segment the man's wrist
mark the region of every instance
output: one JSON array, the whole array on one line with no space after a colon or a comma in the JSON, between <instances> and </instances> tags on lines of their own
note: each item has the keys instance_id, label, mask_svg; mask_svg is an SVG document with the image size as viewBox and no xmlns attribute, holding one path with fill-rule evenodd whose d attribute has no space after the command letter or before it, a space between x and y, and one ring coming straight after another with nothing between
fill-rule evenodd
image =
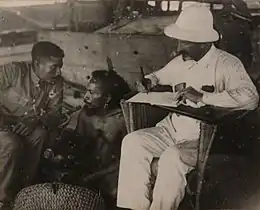
<instances>
[{"instance_id":1,"label":"man's wrist","mask_svg":"<svg viewBox=\"0 0 260 210\"><path fill-rule=\"evenodd\" d=\"M201 102L205 104L211 104L209 103L210 93L203 93L203 95L201 99Z\"/></svg>"},{"instance_id":2,"label":"man's wrist","mask_svg":"<svg viewBox=\"0 0 260 210\"><path fill-rule=\"evenodd\" d=\"M198 102L202 102L203 104L203 99L204 95L205 94L201 93L200 94Z\"/></svg>"},{"instance_id":3,"label":"man's wrist","mask_svg":"<svg viewBox=\"0 0 260 210\"><path fill-rule=\"evenodd\" d=\"M150 81L150 86L151 88L159 84L159 80L155 74L153 73L150 74L146 76L145 75L145 79L149 79Z\"/></svg>"}]
</instances>

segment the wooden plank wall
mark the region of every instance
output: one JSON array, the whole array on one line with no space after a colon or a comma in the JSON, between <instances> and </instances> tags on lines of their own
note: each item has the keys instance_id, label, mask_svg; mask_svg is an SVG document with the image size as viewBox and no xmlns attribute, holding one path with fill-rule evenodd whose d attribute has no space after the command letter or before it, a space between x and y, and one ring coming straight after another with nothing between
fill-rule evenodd
<instances>
[{"instance_id":1,"label":"wooden plank wall","mask_svg":"<svg viewBox=\"0 0 260 210\"><path fill-rule=\"evenodd\" d=\"M165 65L169 59L168 58L171 51L174 47L174 43L166 37L162 35L155 36L149 35L119 35L115 34L111 35L105 34L63 32L45 31L39 31L37 34L34 30L30 32L17 32L13 34L0 34L0 64L7 63L13 61L26 60L30 60L31 58L30 54L33 43L37 40L49 40L59 45L64 49L66 54L64 62L63 74L68 80L79 83L84 85L86 82L86 77L90 75L93 70L107 68L106 57L109 56L112 60L115 67L116 71L126 79L133 88L135 80L140 76L140 71L139 67L143 66L146 73L149 73ZM250 72L255 77L260 74L260 50L259 46L260 34L259 36L260 27L253 33L254 57L254 67Z\"/></svg>"},{"instance_id":2,"label":"wooden plank wall","mask_svg":"<svg viewBox=\"0 0 260 210\"><path fill-rule=\"evenodd\" d=\"M14 31L18 29L25 29L29 30L32 29L36 30L45 29L52 29L56 26L58 28L67 28L71 20L72 20L81 24L85 22L93 24L91 25L104 26L107 22L107 9L103 2L104 1L89 1L85 2L74 2L76 3L73 8L73 14L67 3L59 3L47 5L26 6L16 7L1 7L0 10L1 15L0 18L0 32L7 31ZM88 30L88 27L83 29Z\"/></svg>"},{"instance_id":3,"label":"wooden plank wall","mask_svg":"<svg viewBox=\"0 0 260 210\"><path fill-rule=\"evenodd\" d=\"M64 76L70 80L82 84L86 84L86 77L90 75L93 70L102 69L107 69L106 59L108 55L111 58L116 71L127 80L129 84L133 87L135 81L140 75L140 66L143 66L146 73L149 73L164 66L167 63L169 56L174 44L167 38L163 36L131 35L133 36L125 35L112 35L96 34L53 32L46 32L44 33L39 33L38 40L49 40L61 46L65 51L66 55L65 55L63 72Z\"/></svg>"},{"instance_id":4,"label":"wooden plank wall","mask_svg":"<svg viewBox=\"0 0 260 210\"><path fill-rule=\"evenodd\" d=\"M8 63L13 61L17 61L30 60L31 56L30 55L33 44L37 41L37 34L39 34L35 31L13 31L15 32L1 33L0 36L0 64Z\"/></svg>"}]
</instances>

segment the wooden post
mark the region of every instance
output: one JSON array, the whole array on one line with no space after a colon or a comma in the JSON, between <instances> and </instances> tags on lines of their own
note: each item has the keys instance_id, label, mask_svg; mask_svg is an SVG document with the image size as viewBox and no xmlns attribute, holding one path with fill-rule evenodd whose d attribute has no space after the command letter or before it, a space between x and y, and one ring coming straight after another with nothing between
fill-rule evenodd
<instances>
[{"instance_id":1,"label":"wooden post","mask_svg":"<svg viewBox=\"0 0 260 210\"><path fill-rule=\"evenodd\" d=\"M68 0L68 5L69 15L69 19L68 30L71 31L72 31L74 24L74 14L75 16L74 12L75 14L74 8L75 10L74 5L75 4L74 0Z\"/></svg>"}]
</instances>

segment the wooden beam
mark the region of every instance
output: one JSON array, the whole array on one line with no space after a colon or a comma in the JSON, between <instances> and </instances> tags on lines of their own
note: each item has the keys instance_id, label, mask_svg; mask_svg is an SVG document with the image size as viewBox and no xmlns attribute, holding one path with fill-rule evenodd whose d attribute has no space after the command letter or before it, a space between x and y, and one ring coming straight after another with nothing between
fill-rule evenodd
<instances>
[{"instance_id":1,"label":"wooden beam","mask_svg":"<svg viewBox=\"0 0 260 210\"><path fill-rule=\"evenodd\" d=\"M30 54L32 49L33 44L26 44L28 45L23 45L11 47L1 47L0 50L0 58L5 57L14 56L18 56L28 54Z\"/></svg>"},{"instance_id":2,"label":"wooden beam","mask_svg":"<svg viewBox=\"0 0 260 210\"><path fill-rule=\"evenodd\" d=\"M11 32L0 34L0 38L1 42L0 43L0 47L12 47L20 45L25 45L29 44L34 43L37 41L37 32L35 31L27 31L17 32L13 31L15 32Z\"/></svg>"}]
</instances>

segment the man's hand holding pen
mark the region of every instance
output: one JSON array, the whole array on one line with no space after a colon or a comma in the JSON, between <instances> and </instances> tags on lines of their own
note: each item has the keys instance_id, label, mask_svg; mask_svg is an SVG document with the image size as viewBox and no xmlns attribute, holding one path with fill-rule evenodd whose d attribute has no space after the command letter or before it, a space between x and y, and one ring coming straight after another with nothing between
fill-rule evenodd
<instances>
[{"instance_id":1,"label":"man's hand holding pen","mask_svg":"<svg viewBox=\"0 0 260 210\"><path fill-rule=\"evenodd\" d=\"M150 79L145 78L140 81L136 81L135 86L136 84L136 90L139 92L146 93L150 92L152 87L152 83Z\"/></svg>"}]
</instances>

